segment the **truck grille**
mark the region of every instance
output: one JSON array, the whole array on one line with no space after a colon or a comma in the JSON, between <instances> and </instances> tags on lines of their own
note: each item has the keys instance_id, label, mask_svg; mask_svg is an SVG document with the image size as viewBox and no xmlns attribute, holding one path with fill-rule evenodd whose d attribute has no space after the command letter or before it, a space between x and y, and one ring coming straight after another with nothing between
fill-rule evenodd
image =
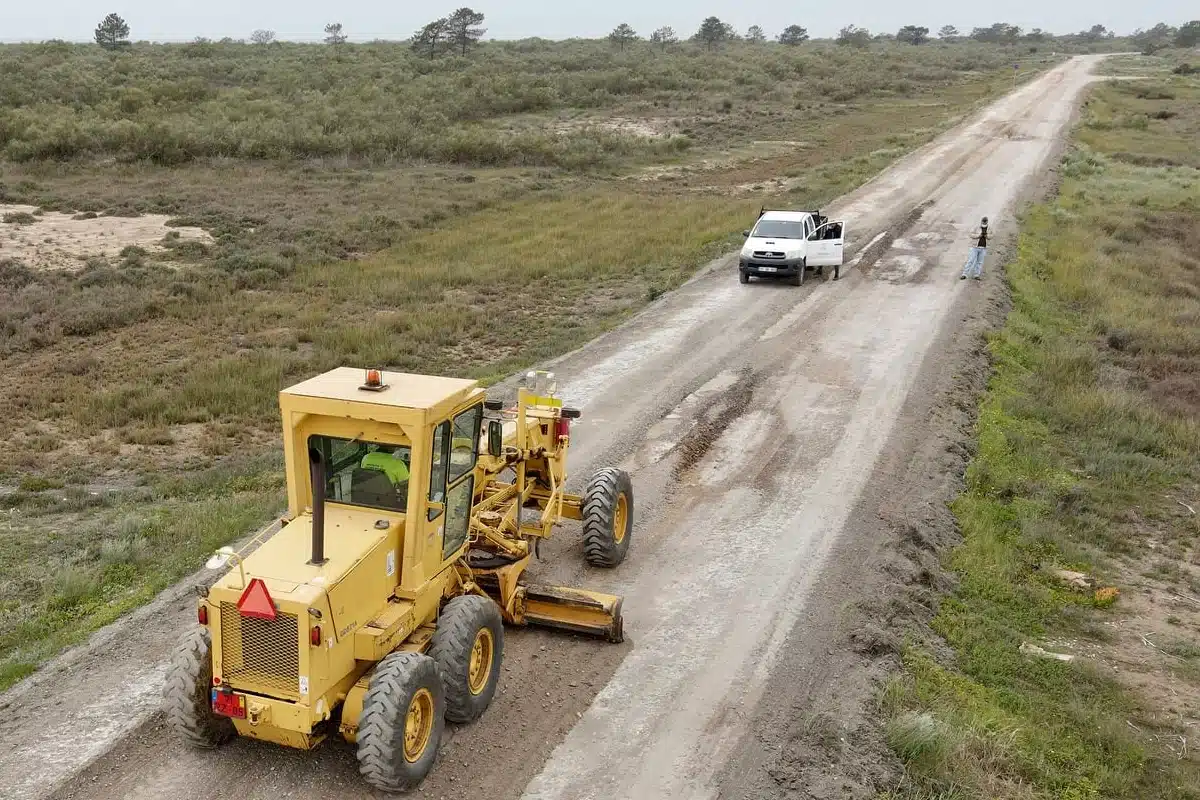
<instances>
[{"instance_id":1,"label":"truck grille","mask_svg":"<svg viewBox=\"0 0 1200 800\"><path fill-rule=\"evenodd\" d=\"M298 621L296 616L280 612L273 621L241 616L235 604L221 603L221 653L222 675L224 681L238 688L282 698L299 699L299 662Z\"/></svg>"},{"instance_id":2,"label":"truck grille","mask_svg":"<svg viewBox=\"0 0 1200 800\"><path fill-rule=\"evenodd\" d=\"M752 255L756 258L769 259L785 259L785 253L776 251L754 251Z\"/></svg>"}]
</instances>

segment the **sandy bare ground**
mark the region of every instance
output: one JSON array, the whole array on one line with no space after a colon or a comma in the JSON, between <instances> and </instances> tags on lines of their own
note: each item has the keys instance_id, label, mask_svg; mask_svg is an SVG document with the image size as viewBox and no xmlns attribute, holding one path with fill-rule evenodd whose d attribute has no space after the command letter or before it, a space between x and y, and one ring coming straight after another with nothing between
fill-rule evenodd
<instances>
[{"instance_id":1,"label":"sandy bare ground","mask_svg":"<svg viewBox=\"0 0 1200 800\"><path fill-rule=\"evenodd\" d=\"M944 491L944 446L933 399L966 361L979 362L974 325L1000 290L994 272L983 284L957 281L970 226L986 214L1000 233L1057 147L1096 58L1086 57L1062 65L904 160L828 210L848 220L854 264L837 283L739 285L730 258L723 259L629 324L556 363L566 398L585 412L572 443L575 484L600 465L621 463L633 472L639 518L629 561L611 573L584 568L578 539L569 528L543 549L542 578L624 593L628 642L619 647L532 631L510 632L501 692L482 721L451 732L421 796L439 798L859 797L888 766L869 753L840 765L838 731L854 731L866 714L868 682L847 668L859 655L839 633L845 608L873 590L891 559L886 527L873 523L888 502L902 505L921 492ZM195 611L184 585L0 697L0 768L8 797L153 798L372 797L358 777L352 749L335 741L308 755L240 740L214 754L189 752L167 735L156 705L165 656ZM827 757L806 760L795 745L815 729L794 724L819 714L833 715L841 727L817 734Z\"/></svg>"},{"instance_id":2,"label":"sandy bare ground","mask_svg":"<svg viewBox=\"0 0 1200 800\"><path fill-rule=\"evenodd\" d=\"M163 215L145 215L138 217L89 216L47 212L34 216L38 209L34 206L0 204L0 220L10 215L29 215L33 221L0 223L0 258L13 258L33 269L58 270L82 268L87 259L93 257L117 257L126 247L138 246L152 253L166 250L160 244L164 237L174 232L179 238L211 243L212 237L201 228L167 226L170 217Z\"/></svg>"}]
</instances>

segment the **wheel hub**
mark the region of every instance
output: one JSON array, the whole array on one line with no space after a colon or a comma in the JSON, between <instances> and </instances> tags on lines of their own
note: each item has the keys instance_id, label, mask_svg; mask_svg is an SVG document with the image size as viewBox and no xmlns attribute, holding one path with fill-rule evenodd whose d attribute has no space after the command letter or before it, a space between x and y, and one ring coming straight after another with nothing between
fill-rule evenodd
<instances>
[{"instance_id":1,"label":"wheel hub","mask_svg":"<svg viewBox=\"0 0 1200 800\"><path fill-rule=\"evenodd\" d=\"M471 651L468 673L468 687L473 695L479 695L487 685L490 676L494 654L494 643L491 631L485 627L477 632Z\"/></svg>"},{"instance_id":2,"label":"wheel hub","mask_svg":"<svg viewBox=\"0 0 1200 800\"><path fill-rule=\"evenodd\" d=\"M626 495L622 493L618 497L613 519L614 535L614 541L618 543L622 542L625 537L628 517L628 504Z\"/></svg>"},{"instance_id":3,"label":"wheel hub","mask_svg":"<svg viewBox=\"0 0 1200 800\"><path fill-rule=\"evenodd\" d=\"M406 760L412 764L420 759L426 748L433 728L434 719L433 715L434 707L433 697L427 689L420 689L413 697L409 705L405 721L404 752Z\"/></svg>"}]
</instances>

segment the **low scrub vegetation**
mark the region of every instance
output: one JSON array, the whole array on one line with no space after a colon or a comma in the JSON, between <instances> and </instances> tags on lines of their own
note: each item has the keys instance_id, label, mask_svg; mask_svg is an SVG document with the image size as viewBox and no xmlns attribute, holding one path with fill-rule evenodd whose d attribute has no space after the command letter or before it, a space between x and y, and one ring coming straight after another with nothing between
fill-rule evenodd
<instances>
[{"instance_id":1,"label":"low scrub vegetation","mask_svg":"<svg viewBox=\"0 0 1200 800\"><path fill-rule=\"evenodd\" d=\"M15 162L109 156L128 161L180 164L204 158L283 159L350 157L377 161L398 159L472 165L550 165L585 169L633 156L653 158L687 146L687 136L668 130L659 138L631 137L587 129L568 132L508 130L498 122L511 115L613 107L635 101L665 108L686 107L715 92L729 93L739 104L784 103L933 92L962 78L963 74L998 69L1010 56L1002 48L979 46L924 47L902 55L885 50L854 54L835 48L730 47L711 52L694 47L622 53L601 42L556 43L535 41L491 44L466 58L447 55L432 61L401 45L385 43L334 48L276 43L268 47L210 43L199 52L189 46L137 46L110 53L88 45L0 45L0 155Z\"/></svg>"},{"instance_id":2,"label":"low scrub vegetation","mask_svg":"<svg viewBox=\"0 0 1200 800\"><path fill-rule=\"evenodd\" d=\"M933 621L933 629L953 651L914 644L905 655L906 671L885 692L889 739L908 768L908 782L896 798L1111 798L1177 800L1200 797L1200 766L1193 740L1200 720L1200 667L1193 644L1200 633L1200 424L1200 155L1200 80L1171 77L1161 61L1152 80L1105 85L1093 93L1070 155L1063 161L1060 196L1025 215L1017 258L1007 269L1015 303L1006 325L989 343L997 369L980 413L978 452L968 471L966 490L953 505L966 541L948 560L961 582ZM1074 659L1047 658L1034 647Z\"/></svg>"}]
</instances>

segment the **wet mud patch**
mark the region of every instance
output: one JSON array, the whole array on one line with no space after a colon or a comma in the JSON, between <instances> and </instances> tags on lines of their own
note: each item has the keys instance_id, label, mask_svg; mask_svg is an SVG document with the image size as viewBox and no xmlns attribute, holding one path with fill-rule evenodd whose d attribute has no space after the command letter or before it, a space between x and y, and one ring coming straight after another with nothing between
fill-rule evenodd
<instances>
[{"instance_id":1,"label":"wet mud patch","mask_svg":"<svg viewBox=\"0 0 1200 800\"><path fill-rule=\"evenodd\" d=\"M902 220L888 229L883 235L872 242L857 257L859 264L859 269L865 274L876 277L874 268L899 239L914 228L926 210L932 206L935 201L929 200L917 206Z\"/></svg>"},{"instance_id":2,"label":"wet mud patch","mask_svg":"<svg viewBox=\"0 0 1200 800\"><path fill-rule=\"evenodd\" d=\"M698 464L730 425L747 411L750 406L754 391L759 382L759 376L748 368L741 371L736 382L712 401L699 415L696 423L673 449L679 455L674 467L674 477L678 479Z\"/></svg>"}]
</instances>

